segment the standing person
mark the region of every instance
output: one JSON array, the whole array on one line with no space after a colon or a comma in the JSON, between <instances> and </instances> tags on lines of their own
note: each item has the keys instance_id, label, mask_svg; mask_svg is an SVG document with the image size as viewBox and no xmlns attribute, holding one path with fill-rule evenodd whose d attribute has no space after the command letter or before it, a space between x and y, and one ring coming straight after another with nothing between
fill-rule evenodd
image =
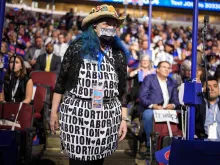
<instances>
[{"instance_id":1,"label":"standing person","mask_svg":"<svg viewBox=\"0 0 220 165\"><path fill-rule=\"evenodd\" d=\"M83 20L82 25L84 31L81 36L71 43L64 56L59 77L58 77L53 98L50 123L53 133L58 127L58 110L59 104L64 93L65 93L63 101L60 107L60 116L59 121L61 133L60 135L62 148L63 147L70 159L70 165L102 165L105 157L110 155L117 149L117 143L125 138L127 131L127 126L126 91L126 80L127 72L126 57L119 46L120 42L116 38L116 28L121 25L125 19L118 16L113 6L101 5L95 9Z\"/></svg>"}]
</instances>

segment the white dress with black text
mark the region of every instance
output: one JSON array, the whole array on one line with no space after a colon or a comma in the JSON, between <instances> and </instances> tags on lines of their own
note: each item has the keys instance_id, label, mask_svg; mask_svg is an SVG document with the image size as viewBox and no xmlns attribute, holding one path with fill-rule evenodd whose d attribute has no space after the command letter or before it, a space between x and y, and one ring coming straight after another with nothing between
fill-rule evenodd
<instances>
[{"instance_id":1,"label":"white dress with black text","mask_svg":"<svg viewBox=\"0 0 220 165\"><path fill-rule=\"evenodd\" d=\"M118 95L118 78L114 68L108 60L104 56L101 66L99 81L104 84L104 97L109 98L114 98L109 102L104 102L102 110L92 110L91 105L91 98L93 89L92 88L92 84L96 83L98 79L98 65L97 61L92 61L84 58L84 62L81 67L78 80L77 87L73 89L69 92L77 97L75 98L69 95L65 97L60 109L60 127L61 133L60 135L61 139L61 143L64 149L70 158L84 161L100 159L110 155L115 151L117 147L118 135L118 130L120 126L121 118L121 104L118 99L115 95ZM111 61L114 63L111 50L107 54Z\"/></svg>"}]
</instances>

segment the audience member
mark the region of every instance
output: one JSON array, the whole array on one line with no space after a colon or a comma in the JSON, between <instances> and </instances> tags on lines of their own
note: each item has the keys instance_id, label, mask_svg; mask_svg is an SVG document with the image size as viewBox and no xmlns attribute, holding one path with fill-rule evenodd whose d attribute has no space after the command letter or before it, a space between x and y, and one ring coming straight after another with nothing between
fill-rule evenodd
<instances>
[{"instance_id":1,"label":"audience member","mask_svg":"<svg viewBox=\"0 0 220 165\"><path fill-rule=\"evenodd\" d=\"M135 81L133 81L133 86L131 90L130 97L131 95L132 100L136 100L138 99L138 95L140 86L143 81L145 77L151 74L155 74L155 68L154 70L153 65L150 59L150 56L146 54L147 55L142 55L140 59L139 67L138 68L134 70L129 73L129 78L131 78Z\"/></svg>"},{"instance_id":2,"label":"audience member","mask_svg":"<svg viewBox=\"0 0 220 165\"><path fill-rule=\"evenodd\" d=\"M64 34L60 33L58 36L58 43L54 45L54 54L56 54L56 55L61 57L61 62L62 60L64 55L68 47L68 44L63 42L65 41Z\"/></svg>"},{"instance_id":3,"label":"audience member","mask_svg":"<svg viewBox=\"0 0 220 165\"><path fill-rule=\"evenodd\" d=\"M219 111L220 107L219 96L219 91L218 80L214 77L210 76L209 78L208 76L208 87L210 91L210 96L208 100L207 97L203 99L202 104L198 105L196 108L196 134L199 138L203 137L207 137L211 139L220 139L220 115ZM206 85L204 85L204 91L206 91Z\"/></svg>"},{"instance_id":4,"label":"audience member","mask_svg":"<svg viewBox=\"0 0 220 165\"><path fill-rule=\"evenodd\" d=\"M54 47L52 43L50 42L46 44L46 53L39 56L38 57L36 63L35 70L41 71L52 72L56 72L54 73L59 74L61 65L61 57L56 55L53 53L54 49Z\"/></svg>"},{"instance_id":5,"label":"audience member","mask_svg":"<svg viewBox=\"0 0 220 165\"><path fill-rule=\"evenodd\" d=\"M36 65L36 61L38 57L38 56L46 53L44 46L43 40L42 37L36 37L35 39L35 43L32 47L31 46L28 50L26 54L24 59L25 59L26 68L30 68L34 69L35 63Z\"/></svg>"},{"instance_id":6,"label":"audience member","mask_svg":"<svg viewBox=\"0 0 220 165\"><path fill-rule=\"evenodd\" d=\"M7 71L5 75L4 82L4 100L7 102L17 102L30 103L32 99L33 87L33 83L32 81L27 74L23 59L21 56L17 56L15 60L14 75L14 84L11 83L13 82L11 79L12 68L13 68L14 57L10 57L9 62L10 60L10 63Z\"/></svg>"},{"instance_id":7,"label":"audience member","mask_svg":"<svg viewBox=\"0 0 220 165\"><path fill-rule=\"evenodd\" d=\"M140 89L139 98L140 104L144 110L142 121L143 119L144 128L147 138L147 145L149 148L150 142L150 133L152 132L153 124L153 110L157 110L166 109L171 110L176 108L179 104L177 88L177 86L176 82L172 79L168 77L169 73L170 73L171 65L169 62L165 61L161 61L158 65L156 71L156 75L153 74L146 77L143 82Z\"/></svg>"}]
</instances>

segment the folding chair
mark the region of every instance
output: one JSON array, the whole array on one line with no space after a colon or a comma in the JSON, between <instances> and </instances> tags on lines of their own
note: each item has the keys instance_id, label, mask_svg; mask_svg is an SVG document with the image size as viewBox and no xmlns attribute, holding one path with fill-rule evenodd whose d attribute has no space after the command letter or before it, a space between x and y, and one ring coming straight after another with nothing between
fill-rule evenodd
<instances>
[{"instance_id":1,"label":"folding chair","mask_svg":"<svg viewBox=\"0 0 220 165\"><path fill-rule=\"evenodd\" d=\"M15 127L15 131L11 131L12 126L2 125L0 125L0 135L4 136L4 134L7 138L7 134L14 135L14 138L17 144L13 144L18 148L18 156L17 154L18 159L18 163L27 164L31 163L32 145L32 141L35 130L32 126L33 120L33 109L32 105L27 104L23 104L18 115L17 121L19 122L20 126L21 127ZM20 103L3 103L5 104L1 104L1 109L0 111L1 115L1 119L10 119L12 114L16 115L18 111ZM0 142L3 143L5 142Z\"/></svg>"},{"instance_id":2,"label":"folding chair","mask_svg":"<svg viewBox=\"0 0 220 165\"><path fill-rule=\"evenodd\" d=\"M55 73L51 72L38 71L34 71L30 73L32 74L30 75L33 81L34 85L38 86L36 87L41 86L46 87L47 89L46 95L44 103L44 117L44 124L47 124L43 126L45 127L48 127L48 121L47 123L45 119L48 119L50 115L49 114L49 110L51 106L52 97L54 88L55 88L56 79L57 77ZM43 103L42 102L44 99L41 97L41 99L37 97L35 97L33 98L37 100L35 100L34 107L38 113L36 115L35 113L35 118L39 118L43 117L39 113L42 108ZM42 94L41 92L41 96L44 96ZM37 105L40 104L42 105ZM35 94L36 96L36 93Z\"/></svg>"},{"instance_id":3,"label":"folding chair","mask_svg":"<svg viewBox=\"0 0 220 165\"><path fill-rule=\"evenodd\" d=\"M49 109L45 108L45 104L48 105L47 107L49 108L49 103L50 99L47 93L48 93L48 88L45 88L47 87L41 85L37 85L36 88L35 94L33 102L34 112L34 119L42 120L42 119L47 116L44 116L48 113L44 111L46 111Z\"/></svg>"},{"instance_id":4,"label":"folding chair","mask_svg":"<svg viewBox=\"0 0 220 165\"><path fill-rule=\"evenodd\" d=\"M34 126L35 126L37 130L36 131L36 138L34 139L38 139L33 141L33 145L39 145L39 143L44 144L46 140L45 138L46 132L48 125L48 120L47 122L49 112L50 100L50 96L49 98L48 91L49 89L46 87L41 85L37 85L33 101L34 113Z\"/></svg>"},{"instance_id":5,"label":"folding chair","mask_svg":"<svg viewBox=\"0 0 220 165\"><path fill-rule=\"evenodd\" d=\"M172 138L170 137L168 127L167 122L162 122L156 123L154 120L153 123L153 134L152 132L150 140L150 145L151 151L150 149L151 159L153 160L155 155L154 154L155 152L164 148L170 145L172 141ZM173 137L180 136L178 137L182 137L182 131L180 126L179 125L179 124L174 123L170 123L170 126L172 131ZM178 112L177 111L178 119L181 114Z\"/></svg>"}]
</instances>

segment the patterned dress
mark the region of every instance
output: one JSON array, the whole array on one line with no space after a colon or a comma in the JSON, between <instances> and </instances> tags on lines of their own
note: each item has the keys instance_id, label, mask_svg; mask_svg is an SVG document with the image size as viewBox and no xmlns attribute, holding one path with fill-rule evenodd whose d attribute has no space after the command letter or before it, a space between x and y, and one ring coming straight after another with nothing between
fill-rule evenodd
<instances>
[{"instance_id":1,"label":"patterned dress","mask_svg":"<svg viewBox=\"0 0 220 165\"><path fill-rule=\"evenodd\" d=\"M119 94L118 89L118 77L113 66L111 64L115 62L112 56L112 50L110 49L107 53L109 60L104 55L101 65L99 75L98 77L98 62L85 59L81 67L78 79L77 87L71 90L69 94L64 99L63 103L61 104L60 117L59 121L60 123L60 128L61 132L60 136L62 145L64 149L69 156L71 158L84 161L101 159L112 154L116 150L117 146L118 136L118 131L120 126L121 120L121 104L117 97L114 97ZM93 110L91 105L91 100L93 89L93 85L91 84L97 83L99 76L99 81L104 85L104 98L112 98L107 102L103 102L102 110ZM111 63L108 61L111 60Z\"/></svg>"}]
</instances>

